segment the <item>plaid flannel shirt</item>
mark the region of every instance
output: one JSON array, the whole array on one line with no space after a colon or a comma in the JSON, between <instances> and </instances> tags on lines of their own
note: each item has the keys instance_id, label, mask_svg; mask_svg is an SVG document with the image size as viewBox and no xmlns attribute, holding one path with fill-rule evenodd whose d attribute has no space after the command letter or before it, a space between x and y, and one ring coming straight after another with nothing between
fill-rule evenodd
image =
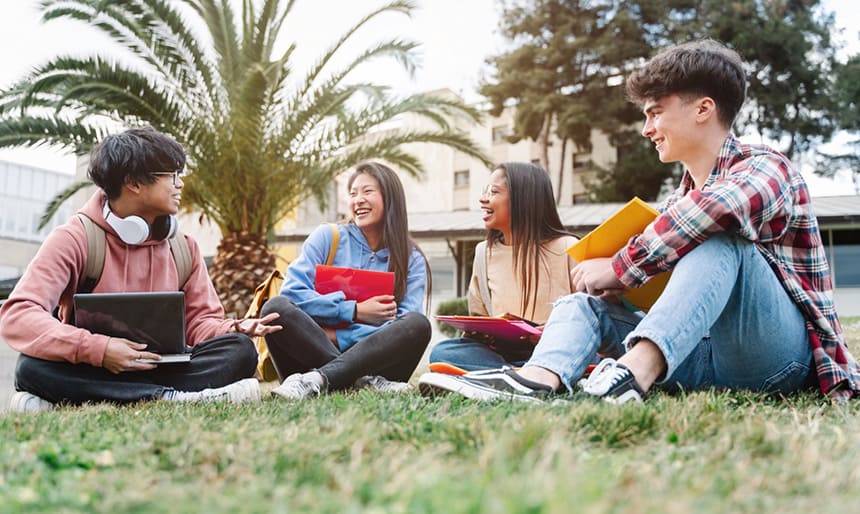
<instances>
[{"instance_id":1,"label":"plaid flannel shirt","mask_svg":"<svg viewBox=\"0 0 860 514\"><path fill-rule=\"evenodd\" d=\"M630 287L640 286L657 273L670 269L685 255L713 235L724 232L734 233L753 242L774 271L785 289L804 315L821 390L824 394L843 399L860 393L860 368L846 346L841 326L833 304L830 271L805 182L786 157L766 146L743 144L730 134L720 150L715 166L703 187L697 190L687 169L680 185L660 208L661 215L614 256L612 265L621 282Z\"/></svg>"}]
</instances>

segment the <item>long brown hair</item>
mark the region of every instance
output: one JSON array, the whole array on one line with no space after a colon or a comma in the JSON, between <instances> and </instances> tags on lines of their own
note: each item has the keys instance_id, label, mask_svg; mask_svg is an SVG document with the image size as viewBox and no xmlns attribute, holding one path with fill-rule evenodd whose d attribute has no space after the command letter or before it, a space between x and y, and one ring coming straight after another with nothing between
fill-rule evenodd
<instances>
[{"instance_id":1,"label":"long brown hair","mask_svg":"<svg viewBox=\"0 0 860 514\"><path fill-rule=\"evenodd\" d=\"M523 294L521 301L521 310L524 317L533 316L536 308L539 272L545 250L542 244L562 236L573 235L564 228L555 205L551 181L547 172L539 166L530 163L508 162L495 167L504 172L509 194L511 229L514 271L518 273ZM494 244L502 240L503 232L492 228L487 235L487 246L491 249ZM531 315L526 310L529 306L531 310Z\"/></svg>"},{"instance_id":2,"label":"long brown hair","mask_svg":"<svg viewBox=\"0 0 860 514\"><path fill-rule=\"evenodd\" d=\"M359 175L364 174L371 176L378 182L382 196L384 208L383 227L383 247L389 250L389 265L388 270L395 273L395 287L394 291L395 301L399 303L406 294L407 281L410 255L413 247L424 257L426 274L425 309L429 309L432 284L432 278L428 260L423 252L411 237L409 231L404 189L398 175L390 168L378 162L368 161L358 164L348 180L347 189L351 189L353 182Z\"/></svg>"}]
</instances>

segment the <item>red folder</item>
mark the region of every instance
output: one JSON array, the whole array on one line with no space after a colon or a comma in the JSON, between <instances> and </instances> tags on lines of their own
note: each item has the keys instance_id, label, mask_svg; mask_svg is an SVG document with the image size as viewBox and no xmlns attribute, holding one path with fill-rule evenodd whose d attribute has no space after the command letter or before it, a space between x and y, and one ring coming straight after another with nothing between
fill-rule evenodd
<instances>
[{"instance_id":1,"label":"red folder","mask_svg":"<svg viewBox=\"0 0 860 514\"><path fill-rule=\"evenodd\" d=\"M531 322L522 318L510 319L503 317L461 316L452 316L438 315L436 319L453 327L468 332L475 332L495 337L501 340L510 341L518 340L532 336L540 336L543 331Z\"/></svg>"},{"instance_id":2,"label":"red folder","mask_svg":"<svg viewBox=\"0 0 860 514\"><path fill-rule=\"evenodd\" d=\"M317 265L315 275L315 290L321 294L325 294L337 291L343 291L347 299L361 302L375 296L394 294L394 273L323 265Z\"/></svg>"}]
</instances>

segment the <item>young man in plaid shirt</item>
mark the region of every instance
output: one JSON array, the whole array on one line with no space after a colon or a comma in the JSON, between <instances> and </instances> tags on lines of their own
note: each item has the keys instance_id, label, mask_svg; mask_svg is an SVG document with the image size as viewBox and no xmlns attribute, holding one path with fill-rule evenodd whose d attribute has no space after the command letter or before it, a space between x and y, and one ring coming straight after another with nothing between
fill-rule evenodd
<instances>
[{"instance_id":1,"label":"young man in plaid shirt","mask_svg":"<svg viewBox=\"0 0 860 514\"><path fill-rule=\"evenodd\" d=\"M597 352L607 357L581 385L585 393L614 402L643 401L652 385L689 390L711 387L754 390L784 394L814 386L833 398L849 398L860 392L860 369L846 346L832 300L832 281L806 183L785 156L766 146L741 144L730 130L745 97L746 82L740 56L711 39L679 45L660 54L631 76L626 85L629 98L642 107L646 119L641 134L652 141L662 162L681 162L686 169L680 185L661 207L661 215L612 258L584 260L571 273L578 292L557 301L533 356L518 373L510 369L470 374L454 379L423 376L424 389L454 390L472 398L537 399L564 386L570 390ZM646 315L631 313L618 304L618 295L627 287L639 287L651 277L670 268L673 272L665 291Z\"/></svg>"}]
</instances>

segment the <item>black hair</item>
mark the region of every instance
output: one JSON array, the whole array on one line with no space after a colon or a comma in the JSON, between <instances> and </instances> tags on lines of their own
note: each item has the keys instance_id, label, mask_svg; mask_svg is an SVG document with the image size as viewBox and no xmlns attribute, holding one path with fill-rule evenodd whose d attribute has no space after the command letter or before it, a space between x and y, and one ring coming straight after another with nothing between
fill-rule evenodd
<instances>
[{"instance_id":1,"label":"black hair","mask_svg":"<svg viewBox=\"0 0 860 514\"><path fill-rule=\"evenodd\" d=\"M153 184L158 179L151 173L162 172L175 172L183 169L186 162L186 154L181 145L171 137L150 127L129 129L119 134L106 136L92 151L88 171L89 178L104 191L110 200L119 197L123 186L128 183L143 184Z\"/></svg>"},{"instance_id":2,"label":"black hair","mask_svg":"<svg viewBox=\"0 0 860 514\"><path fill-rule=\"evenodd\" d=\"M538 280L542 258L545 251L543 244L562 236L571 235L565 228L560 219L553 195L552 184L548 174L543 168L535 164L519 162L506 162L495 167L504 172L509 194L512 241L508 242L513 248L513 261L514 269L518 273L523 293L521 300L522 315L527 317L534 316L537 299ZM487 236L488 249L491 249L494 243L502 239L503 232L491 228ZM530 306L531 315L526 309Z\"/></svg>"},{"instance_id":3,"label":"black hair","mask_svg":"<svg viewBox=\"0 0 860 514\"><path fill-rule=\"evenodd\" d=\"M377 162L367 161L358 164L348 180L347 189L351 188L354 181L359 175L365 174L374 178L379 184L384 206L383 239L382 245L389 250L389 271L395 272L395 301L399 303L406 294L409 260L413 247L424 257L426 273L426 293L425 297L426 307L429 309L432 284L432 276L427 258L415 241L410 237L404 189L398 175L389 167Z\"/></svg>"}]
</instances>

